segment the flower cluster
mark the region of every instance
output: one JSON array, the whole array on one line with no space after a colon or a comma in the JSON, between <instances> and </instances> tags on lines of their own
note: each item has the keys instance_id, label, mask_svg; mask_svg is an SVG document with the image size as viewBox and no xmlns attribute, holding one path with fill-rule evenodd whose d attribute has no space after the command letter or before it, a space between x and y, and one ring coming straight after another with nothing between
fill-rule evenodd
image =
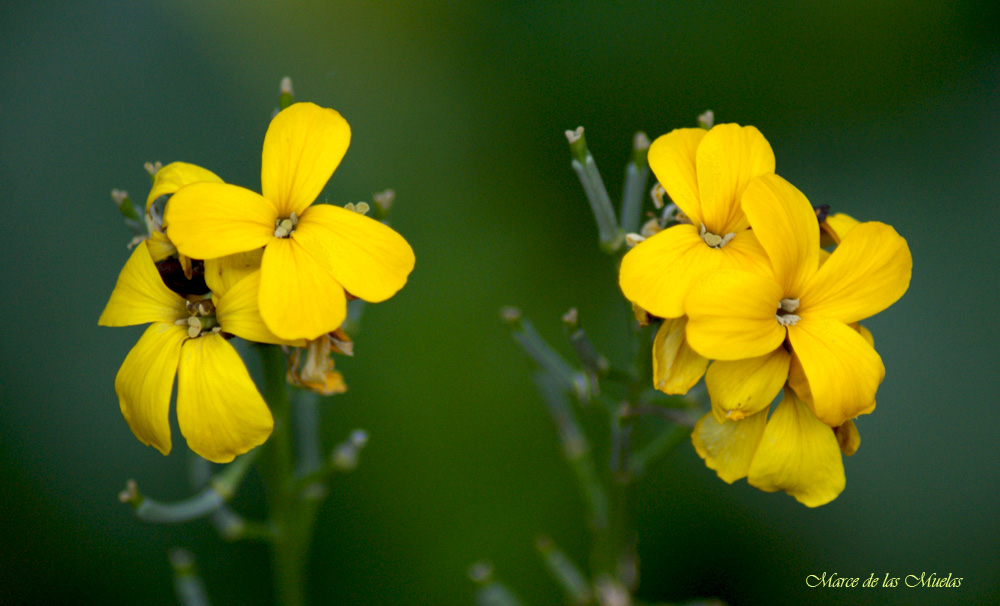
<instances>
[{"instance_id":1,"label":"flower cluster","mask_svg":"<svg viewBox=\"0 0 1000 606\"><path fill-rule=\"evenodd\" d=\"M627 298L651 316L664 319L654 341L654 386L667 394L685 394L704 374L713 409L694 428L693 439L698 454L728 483L746 477L751 485L766 491L783 490L808 506L819 506L836 498L846 485L841 454L853 454L861 441L852 419L874 410L876 391L886 372L869 331L858 323L887 308L906 292L913 263L906 242L891 226L876 222L859 223L844 215L824 216L790 183L774 173L775 161L770 145L756 128L723 123L710 129L679 129L657 139L649 149L649 165L678 210L676 222L641 242L623 257L619 285ZM821 247L821 230L835 247L831 254ZM783 397L767 417L773 401L783 392Z\"/></svg>"},{"instance_id":2,"label":"flower cluster","mask_svg":"<svg viewBox=\"0 0 1000 606\"><path fill-rule=\"evenodd\" d=\"M349 297L380 303L403 287L415 261L411 247L396 231L354 209L313 203L346 153L350 139L350 127L337 111L299 102L276 114L263 141L262 194L229 184L202 167L176 162L157 170L146 206L150 237L137 245L121 274L98 324L108 326L151 324L124 362L114 382L122 412L137 439L167 454L171 449L169 405L175 375L177 379L177 415L179 427L192 451L209 460L224 463L266 441L274 425L270 412L229 339L235 336L257 343L307 348L292 356L293 367L306 357L303 369L289 368L290 380L325 394L343 391L343 380L328 357L331 350L350 352L350 339L339 329L346 316ZM168 195L161 224L155 202Z\"/></svg>"}]
</instances>

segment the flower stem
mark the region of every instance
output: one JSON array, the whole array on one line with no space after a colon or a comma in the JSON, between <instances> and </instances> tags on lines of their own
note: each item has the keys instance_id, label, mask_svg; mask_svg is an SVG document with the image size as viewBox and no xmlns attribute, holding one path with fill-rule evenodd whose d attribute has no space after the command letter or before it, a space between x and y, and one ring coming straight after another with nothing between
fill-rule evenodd
<instances>
[{"instance_id":1,"label":"flower stem","mask_svg":"<svg viewBox=\"0 0 1000 606\"><path fill-rule=\"evenodd\" d=\"M641 224L641 211L650 170L647 159L650 142L644 132L638 132L634 137L632 154L626 168L622 200L621 215L620 221L622 229L626 234L638 232Z\"/></svg>"},{"instance_id":2,"label":"flower stem","mask_svg":"<svg viewBox=\"0 0 1000 606\"><path fill-rule=\"evenodd\" d=\"M263 365L264 394L274 419L273 433L266 444L265 460L262 471L267 487L270 524L275 532L271 540L271 551L276 602L284 606L305 606L306 584L305 567L311 524L305 529L298 519L301 511L298 495L294 489L295 463L291 432L290 405L285 378L285 357L280 347L272 345L260 345L259 350Z\"/></svg>"}]
</instances>

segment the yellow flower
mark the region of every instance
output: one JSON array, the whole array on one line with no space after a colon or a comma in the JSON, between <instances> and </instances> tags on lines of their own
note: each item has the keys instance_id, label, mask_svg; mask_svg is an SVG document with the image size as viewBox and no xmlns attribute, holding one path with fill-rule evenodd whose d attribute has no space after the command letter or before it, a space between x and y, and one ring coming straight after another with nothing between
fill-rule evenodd
<instances>
[{"instance_id":1,"label":"yellow flower","mask_svg":"<svg viewBox=\"0 0 1000 606\"><path fill-rule=\"evenodd\" d=\"M151 323L123 363L116 377L115 386L122 413L136 437L145 444L153 446L166 455L171 451L169 404L175 376L177 380L177 417L181 432L194 452L211 461L226 462L264 442L271 433L273 422L270 412L250 377L240 357L224 335L233 334L255 342L302 346L305 342L281 340L267 330L257 310L258 273L251 274L223 294L215 292L211 300L188 301L164 286L146 245L139 244L133 252L121 273L108 303L98 322L102 326L124 326Z\"/></svg>"},{"instance_id":2,"label":"yellow flower","mask_svg":"<svg viewBox=\"0 0 1000 606\"><path fill-rule=\"evenodd\" d=\"M732 361L716 360L706 374L706 387L711 397L712 411L720 424L725 420L741 420L749 414L754 414L769 404L781 390L787 379L800 398L811 405L812 399L800 363L794 353L790 354L785 348L779 348L765 356ZM861 223L845 214L836 214L821 223L821 245L823 237L831 237L830 244L837 242L851 229ZM871 345L875 345L869 331L856 323L852 325ZM820 266L830 257L830 253L820 249L819 262ZM862 414L872 412L874 405L863 410Z\"/></svg>"},{"instance_id":3,"label":"yellow flower","mask_svg":"<svg viewBox=\"0 0 1000 606\"><path fill-rule=\"evenodd\" d=\"M830 502L842 492L846 482L841 454L852 455L861 441L856 428L851 420L836 428L832 428L820 421L791 389L786 389L784 397L767 419L767 410L762 410L741 421L719 421L711 413L704 416L696 425L692 435L694 446L709 468L715 470L720 478L730 484L746 476L749 484L767 492L782 490L809 507L815 507Z\"/></svg>"},{"instance_id":4,"label":"yellow flower","mask_svg":"<svg viewBox=\"0 0 1000 606\"><path fill-rule=\"evenodd\" d=\"M738 268L766 272L767 258L741 209L741 199L748 183L756 176L773 173L775 164L773 153L767 141L756 128L723 123L706 132L702 129L678 129L658 138L649 149L648 160L651 168L670 197L692 223L673 226L650 237L628 252L623 259L620 272L620 285L625 297L657 317L676 318L684 315L684 299L691 284L703 273L720 268Z\"/></svg>"},{"instance_id":5,"label":"yellow flower","mask_svg":"<svg viewBox=\"0 0 1000 606\"><path fill-rule=\"evenodd\" d=\"M813 210L805 196L783 178L767 174L752 181L743 196L743 208L772 265L774 274L722 269L705 274L691 289L684 304L688 316L687 339L693 348L708 358L750 365L759 357L781 357L755 378L761 384L784 383L791 362L785 339L801 366L804 380L793 386L798 391L807 382L810 398L806 398L817 418L833 428L870 409L885 371L880 357L862 335L850 325L884 310L904 294L909 284L913 260L905 240L888 225L875 222L862 223L848 231L827 261L820 266L819 227ZM763 397L743 412L748 416L768 406Z\"/></svg>"},{"instance_id":6,"label":"yellow flower","mask_svg":"<svg viewBox=\"0 0 1000 606\"><path fill-rule=\"evenodd\" d=\"M164 224L168 235L180 252L194 258L209 260L263 248L258 309L267 326L276 336L288 339L312 339L338 328L346 316L347 293L370 302L384 301L401 289L414 265L414 254L408 243L391 228L358 213L328 204L312 205L346 152L350 139L350 126L337 112L308 103L297 103L280 112L271 122L264 140L261 178L263 196L231 184L202 182L186 185L177 190L167 204Z\"/></svg>"}]
</instances>

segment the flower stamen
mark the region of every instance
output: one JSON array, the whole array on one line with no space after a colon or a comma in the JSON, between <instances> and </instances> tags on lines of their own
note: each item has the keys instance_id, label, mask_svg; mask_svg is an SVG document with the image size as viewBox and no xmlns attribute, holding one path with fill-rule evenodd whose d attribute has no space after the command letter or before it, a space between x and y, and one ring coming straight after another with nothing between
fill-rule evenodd
<instances>
[{"instance_id":1,"label":"flower stamen","mask_svg":"<svg viewBox=\"0 0 1000 606\"><path fill-rule=\"evenodd\" d=\"M800 299L795 299L787 298L781 300L777 309L776 318L779 324L784 327L795 325L801 318L793 313L797 310L800 304Z\"/></svg>"},{"instance_id":2,"label":"flower stamen","mask_svg":"<svg viewBox=\"0 0 1000 606\"><path fill-rule=\"evenodd\" d=\"M288 238L294 230L298 222L298 218L293 210L289 218L285 219L277 219L275 222L275 227L274 236L280 238Z\"/></svg>"},{"instance_id":3,"label":"flower stamen","mask_svg":"<svg viewBox=\"0 0 1000 606\"><path fill-rule=\"evenodd\" d=\"M187 333L189 338L193 339L207 333L218 334L221 330L215 315L215 309L214 305L210 299L205 299L198 301L188 301L186 304L187 310L190 315L186 318L175 321L174 324L181 326L187 326Z\"/></svg>"},{"instance_id":4,"label":"flower stamen","mask_svg":"<svg viewBox=\"0 0 1000 606\"><path fill-rule=\"evenodd\" d=\"M779 309L787 313L791 313L796 311L800 304L800 299L791 299L787 298L781 300L779 305Z\"/></svg>"},{"instance_id":5,"label":"flower stamen","mask_svg":"<svg viewBox=\"0 0 1000 606\"><path fill-rule=\"evenodd\" d=\"M197 316L188 316L187 323L188 327L187 332L189 338L195 338L201 335L202 327L201 319Z\"/></svg>"},{"instance_id":6,"label":"flower stamen","mask_svg":"<svg viewBox=\"0 0 1000 606\"><path fill-rule=\"evenodd\" d=\"M727 244L734 239L736 234L732 232L728 233L723 236L720 236L710 232L708 232L706 226L702 223L700 227L700 235L709 247L719 249L723 248Z\"/></svg>"}]
</instances>

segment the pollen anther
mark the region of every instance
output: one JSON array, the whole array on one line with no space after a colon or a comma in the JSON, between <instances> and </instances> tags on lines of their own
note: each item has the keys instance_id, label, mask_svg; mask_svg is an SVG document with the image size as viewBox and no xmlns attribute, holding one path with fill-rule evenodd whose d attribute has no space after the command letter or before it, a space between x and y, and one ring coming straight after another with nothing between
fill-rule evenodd
<instances>
[{"instance_id":1,"label":"pollen anther","mask_svg":"<svg viewBox=\"0 0 1000 606\"><path fill-rule=\"evenodd\" d=\"M801 300L797 299L786 298L781 300L779 306L781 310L787 313L795 312L798 308Z\"/></svg>"},{"instance_id":2,"label":"pollen anther","mask_svg":"<svg viewBox=\"0 0 1000 606\"><path fill-rule=\"evenodd\" d=\"M187 320L188 327L187 332L189 337L193 339L197 337L201 334L202 326L200 319L196 316L190 316Z\"/></svg>"},{"instance_id":3,"label":"pollen anther","mask_svg":"<svg viewBox=\"0 0 1000 606\"><path fill-rule=\"evenodd\" d=\"M801 319L800 316L792 314L776 314L776 318L779 324L786 327L795 325Z\"/></svg>"},{"instance_id":4,"label":"pollen anther","mask_svg":"<svg viewBox=\"0 0 1000 606\"><path fill-rule=\"evenodd\" d=\"M294 231L299 219L293 211L288 219L277 219L275 225L274 236L280 238L288 238Z\"/></svg>"},{"instance_id":5,"label":"pollen anther","mask_svg":"<svg viewBox=\"0 0 1000 606\"><path fill-rule=\"evenodd\" d=\"M735 233L731 232L721 236L708 232L706 227L702 222L700 229L700 235L709 247L720 249L723 247L735 238Z\"/></svg>"}]
</instances>

